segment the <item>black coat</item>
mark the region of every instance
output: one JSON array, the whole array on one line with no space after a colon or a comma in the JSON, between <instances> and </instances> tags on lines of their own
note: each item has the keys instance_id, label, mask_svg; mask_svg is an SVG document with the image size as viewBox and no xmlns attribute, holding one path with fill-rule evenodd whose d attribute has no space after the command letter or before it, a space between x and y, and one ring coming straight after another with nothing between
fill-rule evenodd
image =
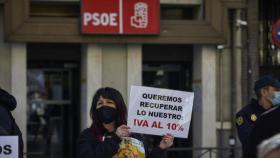
<instances>
[{"instance_id":1,"label":"black coat","mask_svg":"<svg viewBox=\"0 0 280 158\"><path fill-rule=\"evenodd\" d=\"M17 103L14 97L4 90L0 88L0 135L8 135L19 136L19 154L20 158L23 156L23 145L22 134L11 113L16 107Z\"/></svg>"},{"instance_id":2,"label":"black coat","mask_svg":"<svg viewBox=\"0 0 280 158\"><path fill-rule=\"evenodd\" d=\"M280 125L278 121L280 120L280 107L278 106L279 107L275 107L266 112L257 120L255 125L250 135L249 140L249 147L247 153L246 158L256 158L257 148L257 147L262 141L271 137L275 135L276 134L280 133Z\"/></svg>"},{"instance_id":3,"label":"black coat","mask_svg":"<svg viewBox=\"0 0 280 158\"><path fill-rule=\"evenodd\" d=\"M252 99L250 103L239 111L236 115L236 125L239 138L242 144L243 156L241 157L246 158L244 155L246 154L247 148L249 146L248 143L249 136L257 120L260 116L261 114L265 112L265 109L261 106L259 105L257 100L256 99Z\"/></svg>"},{"instance_id":4,"label":"black coat","mask_svg":"<svg viewBox=\"0 0 280 158\"><path fill-rule=\"evenodd\" d=\"M112 158L118 151L121 140L118 136L114 135L113 134L111 138L104 138L106 139L102 142L96 139L93 133L91 128L88 128L83 131L82 131L78 140L77 153L77 158ZM146 158L164 158L164 150L163 150L159 148L156 148L150 152L147 151L149 150L145 150L146 156ZM141 141L142 141L142 137L138 134L135 134L131 137L133 137Z\"/></svg>"}]
</instances>

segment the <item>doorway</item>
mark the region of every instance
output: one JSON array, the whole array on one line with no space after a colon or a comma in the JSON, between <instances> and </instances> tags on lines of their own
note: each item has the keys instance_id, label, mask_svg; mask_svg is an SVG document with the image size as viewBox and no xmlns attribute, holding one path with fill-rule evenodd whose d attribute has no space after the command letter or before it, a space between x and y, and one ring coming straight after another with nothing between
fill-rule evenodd
<instances>
[{"instance_id":1,"label":"doorway","mask_svg":"<svg viewBox=\"0 0 280 158\"><path fill-rule=\"evenodd\" d=\"M143 85L146 86L169 89L187 91L192 91L192 73L193 47L190 45L144 45L143 48ZM192 157L192 151L187 151L182 148L192 147L192 124L190 127L188 139L175 138L172 150L168 150L167 156L170 158L179 158ZM145 138L150 148L155 147L160 142L161 137L157 136L146 136Z\"/></svg>"},{"instance_id":2,"label":"doorway","mask_svg":"<svg viewBox=\"0 0 280 158\"><path fill-rule=\"evenodd\" d=\"M80 108L79 104L80 100L80 59L80 45L54 44L30 44L27 46L28 56L27 83L28 89L27 98L28 102L27 119L27 155L31 158L35 157L50 158L71 158L75 157L75 146L79 131L80 123Z\"/></svg>"}]
</instances>

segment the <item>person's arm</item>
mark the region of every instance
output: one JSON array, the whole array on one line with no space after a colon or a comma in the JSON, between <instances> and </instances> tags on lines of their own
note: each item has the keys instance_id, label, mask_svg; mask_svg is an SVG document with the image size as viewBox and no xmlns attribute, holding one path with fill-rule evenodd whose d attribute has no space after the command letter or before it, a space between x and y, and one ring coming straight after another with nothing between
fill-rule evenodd
<instances>
[{"instance_id":1,"label":"person's arm","mask_svg":"<svg viewBox=\"0 0 280 158\"><path fill-rule=\"evenodd\" d=\"M17 102L14 96L9 93L3 89L0 88L0 94L1 102L2 104L11 105L7 107L9 111L10 110L11 111L15 109L17 104Z\"/></svg>"},{"instance_id":2,"label":"person's arm","mask_svg":"<svg viewBox=\"0 0 280 158\"><path fill-rule=\"evenodd\" d=\"M150 154L152 158L156 158L165 157L166 154L165 153L166 149L170 148L173 145L174 137L170 134L169 133L165 135L162 138L162 139L159 144L158 147L153 150L152 150L151 154Z\"/></svg>"},{"instance_id":3,"label":"person's arm","mask_svg":"<svg viewBox=\"0 0 280 158\"><path fill-rule=\"evenodd\" d=\"M120 138L115 135L110 138L106 138L103 142L100 142L93 138L90 138L90 136L85 134L83 132L78 141L78 158L112 158L114 154L116 154L119 148Z\"/></svg>"},{"instance_id":4,"label":"person's arm","mask_svg":"<svg viewBox=\"0 0 280 158\"><path fill-rule=\"evenodd\" d=\"M132 133L130 136L142 142L143 142L144 145L145 155L146 158L166 158L165 154L165 150L162 149L158 146L152 149L149 149L147 143L148 142L145 142L143 137L145 137L141 134L135 133Z\"/></svg>"},{"instance_id":5,"label":"person's arm","mask_svg":"<svg viewBox=\"0 0 280 158\"><path fill-rule=\"evenodd\" d=\"M271 129L269 127L271 126L270 122L267 121L264 117L260 117L257 121L252 130L252 131L249 136L248 143L248 147L245 156L249 158L256 158L257 150L257 146L264 140L268 138L274 134L271 133Z\"/></svg>"},{"instance_id":6,"label":"person's arm","mask_svg":"<svg viewBox=\"0 0 280 158\"><path fill-rule=\"evenodd\" d=\"M0 128L0 136L7 135L9 134L1 125Z\"/></svg>"},{"instance_id":7,"label":"person's arm","mask_svg":"<svg viewBox=\"0 0 280 158\"><path fill-rule=\"evenodd\" d=\"M248 143L248 139L250 134L252 130L252 126L249 121L251 121L247 119L245 115L237 114L236 117L236 124L238 135L239 138L243 146L247 144Z\"/></svg>"},{"instance_id":8,"label":"person's arm","mask_svg":"<svg viewBox=\"0 0 280 158\"><path fill-rule=\"evenodd\" d=\"M9 112L4 107L0 106L0 125L2 129L2 130L4 133L2 134L6 133L6 135L10 133L8 132L11 131L12 127L12 122Z\"/></svg>"}]
</instances>

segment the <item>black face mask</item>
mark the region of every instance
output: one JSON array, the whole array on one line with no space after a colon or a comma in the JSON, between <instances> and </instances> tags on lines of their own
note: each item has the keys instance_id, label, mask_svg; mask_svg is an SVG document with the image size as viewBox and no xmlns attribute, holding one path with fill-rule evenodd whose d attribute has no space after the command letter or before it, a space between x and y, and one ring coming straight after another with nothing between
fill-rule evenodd
<instances>
[{"instance_id":1,"label":"black face mask","mask_svg":"<svg viewBox=\"0 0 280 158\"><path fill-rule=\"evenodd\" d=\"M111 107L106 106L102 106L102 107L97 109L97 116L100 120L103 123L107 124L112 122L116 120L115 119L117 118L117 113L118 113L116 109Z\"/></svg>"}]
</instances>

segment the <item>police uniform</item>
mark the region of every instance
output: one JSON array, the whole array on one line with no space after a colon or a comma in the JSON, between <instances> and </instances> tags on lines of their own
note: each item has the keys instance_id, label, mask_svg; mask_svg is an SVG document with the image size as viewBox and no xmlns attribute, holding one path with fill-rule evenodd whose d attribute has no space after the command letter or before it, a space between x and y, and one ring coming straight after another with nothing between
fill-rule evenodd
<instances>
[{"instance_id":1,"label":"police uniform","mask_svg":"<svg viewBox=\"0 0 280 158\"><path fill-rule=\"evenodd\" d=\"M256 129L254 128L258 119L266 110L260 105L259 105L257 100L256 99L252 99L250 103L242 109L236 114L236 122L238 133L239 138L242 144L243 154L243 158L251 158L253 149L258 144L252 144L251 138L249 138L253 131L254 133ZM269 75L265 75L267 76L262 76L260 79L255 82L254 86L254 90L258 96L259 93L260 94L261 89L267 86L269 86L280 89L280 82L276 79ZM267 123L271 124L268 122L267 122Z\"/></svg>"},{"instance_id":2,"label":"police uniform","mask_svg":"<svg viewBox=\"0 0 280 158\"><path fill-rule=\"evenodd\" d=\"M246 149L248 145L248 139L254 125L259 116L264 112L265 112L265 109L261 106L259 105L257 100L256 99L252 99L250 103L239 111L236 115L236 124L239 138L242 144L243 153Z\"/></svg>"},{"instance_id":3,"label":"police uniform","mask_svg":"<svg viewBox=\"0 0 280 158\"><path fill-rule=\"evenodd\" d=\"M275 135L276 134L280 133L280 125L278 121L280 120L280 107L279 105L275 107L274 107L261 115L261 116L256 123L249 137L248 142L249 147L246 152L246 158L256 158L257 149L257 145L259 145L262 141L271 137Z\"/></svg>"}]
</instances>

